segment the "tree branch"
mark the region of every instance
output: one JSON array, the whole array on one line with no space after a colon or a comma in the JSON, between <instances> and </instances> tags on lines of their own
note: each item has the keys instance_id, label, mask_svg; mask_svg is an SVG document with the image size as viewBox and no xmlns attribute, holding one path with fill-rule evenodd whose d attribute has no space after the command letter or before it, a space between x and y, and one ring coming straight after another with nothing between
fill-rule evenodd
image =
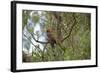
<instances>
[{"instance_id":1,"label":"tree branch","mask_svg":"<svg viewBox=\"0 0 100 73\"><path fill-rule=\"evenodd\" d=\"M35 33L31 34L28 30L26 26L26 28L27 30L34 40L39 43L44 44L46 44L50 42L46 42L40 41L36 39L35 38L33 34Z\"/></svg>"},{"instance_id":2,"label":"tree branch","mask_svg":"<svg viewBox=\"0 0 100 73\"><path fill-rule=\"evenodd\" d=\"M76 21L74 13L73 14L74 22L70 29L69 34L60 41L62 42L70 36L73 29L76 23Z\"/></svg>"},{"instance_id":3,"label":"tree branch","mask_svg":"<svg viewBox=\"0 0 100 73\"><path fill-rule=\"evenodd\" d=\"M36 39L35 39L34 35L30 33L33 39L37 42L42 44L46 44L50 42L46 42L40 41Z\"/></svg>"},{"instance_id":4,"label":"tree branch","mask_svg":"<svg viewBox=\"0 0 100 73\"><path fill-rule=\"evenodd\" d=\"M32 41L24 34L23 34L29 41L33 46L37 47L38 46L34 45Z\"/></svg>"},{"instance_id":5,"label":"tree branch","mask_svg":"<svg viewBox=\"0 0 100 73\"><path fill-rule=\"evenodd\" d=\"M39 49L40 49L40 47L33 44L33 43L24 33L24 35L30 42L33 46ZM44 50L46 47L45 45ZM46 45L47 45L47 44L46 43Z\"/></svg>"}]
</instances>

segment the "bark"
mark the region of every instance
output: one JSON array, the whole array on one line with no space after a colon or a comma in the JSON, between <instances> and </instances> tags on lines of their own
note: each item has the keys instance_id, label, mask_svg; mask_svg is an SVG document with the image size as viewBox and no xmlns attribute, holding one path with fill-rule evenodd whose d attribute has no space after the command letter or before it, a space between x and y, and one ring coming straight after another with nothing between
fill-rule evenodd
<instances>
[{"instance_id":1,"label":"bark","mask_svg":"<svg viewBox=\"0 0 100 73\"><path fill-rule=\"evenodd\" d=\"M61 31L62 27L61 29L61 18L60 13L56 12L55 11L54 15L56 22L56 26L57 24L56 29L57 36L56 39L57 37L57 42L60 43L61 41L62 36Z\"/></svg>"}]
</instances>

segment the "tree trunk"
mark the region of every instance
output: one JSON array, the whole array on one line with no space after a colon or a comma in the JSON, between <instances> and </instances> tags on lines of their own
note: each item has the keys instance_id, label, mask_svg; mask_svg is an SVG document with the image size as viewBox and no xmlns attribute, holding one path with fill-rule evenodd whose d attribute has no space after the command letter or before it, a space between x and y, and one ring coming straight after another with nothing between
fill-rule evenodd
<instances>
[{"instance_id":1,"label":"tree trunk","mask_svg":"<svg viewBox=\"0 0 100 73\"><path fill-rule=\"evenodd\" d=\"M56 27L56 32L57 36L56 39L57 37L57 42L60 43L62 38L61 29L61 18L60 13L56 12L54 14L57 27L56 25L55 29Z\"/></svg>"}]
</instances>

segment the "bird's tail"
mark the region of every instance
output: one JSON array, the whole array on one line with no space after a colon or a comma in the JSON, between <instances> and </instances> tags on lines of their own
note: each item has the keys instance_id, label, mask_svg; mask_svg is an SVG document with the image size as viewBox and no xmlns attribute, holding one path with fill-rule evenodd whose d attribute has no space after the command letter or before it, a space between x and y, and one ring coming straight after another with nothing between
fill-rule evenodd
<instances>
[{"instance_id":1,"label":"bird's tail","mask_svg":"<svg viewBox=\"0 0 100 73\"><path fill-rule=\"evenodd\" d=\"M54 43L51 43L51 47L54 48L55 48L55 47Z\"/></svg>"}]
</instances>

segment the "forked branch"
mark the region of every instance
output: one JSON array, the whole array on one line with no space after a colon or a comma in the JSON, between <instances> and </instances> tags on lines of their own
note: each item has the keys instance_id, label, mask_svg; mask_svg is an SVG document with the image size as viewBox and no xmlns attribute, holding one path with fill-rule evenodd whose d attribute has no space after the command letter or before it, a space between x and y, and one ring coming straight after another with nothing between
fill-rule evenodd
<instances>
[{"instance_id":1,"label":"forked branch","mask_svg":"<svg viewBox=\"0 0 100 73\"><path fill-rule=\"evenodd\" d=\"M74 21L72 26L71 27L68 35L61 40L61 42L62 42L68 38L69 38L74 27L76 23L76 21L74 13L73 12L73 17Z\"/></svg>"}]
</instances>

